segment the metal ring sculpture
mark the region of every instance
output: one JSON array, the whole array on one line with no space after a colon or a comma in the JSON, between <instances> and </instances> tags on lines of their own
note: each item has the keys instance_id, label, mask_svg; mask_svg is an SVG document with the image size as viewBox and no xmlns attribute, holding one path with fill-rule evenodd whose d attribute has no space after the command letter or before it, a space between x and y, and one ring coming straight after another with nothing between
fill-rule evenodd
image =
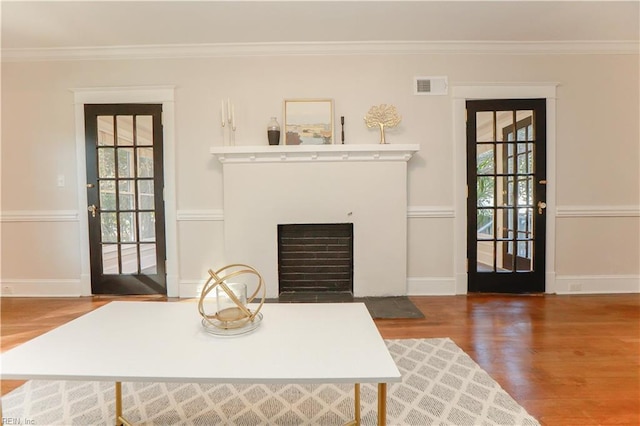
<instances>
[{"instance_id":1,"label":"metal ring sculpture","mask_svg":"<svg viewBox=\"0 0 640 426\"><path fill-rule=\"evenodd\" d=\"M243 264L230 264L214 272L210 269L208 272L210 276L206 282L202 290L198 305L199 312L203 319L211 326L223 329L235 329L244 327L255 319L265 302L266 290L262 276L253 267ZM256 310L253 312L246 307L237 297L225 282L242 274L250 274L256 276L258 280L258 284L254 292L247 299L247 304L252 302L262 289L262 294L260 302ZM208 294L215 290L218 286L222 289L236 305L238 314L236 318L232 321L224 320L219 317L219 311L212 315L205 312L204 306L204 302ZM236 269L238 270L228 272L223 276L219 275L224 271L231 270Z\"/></svg>"}]
</instances>

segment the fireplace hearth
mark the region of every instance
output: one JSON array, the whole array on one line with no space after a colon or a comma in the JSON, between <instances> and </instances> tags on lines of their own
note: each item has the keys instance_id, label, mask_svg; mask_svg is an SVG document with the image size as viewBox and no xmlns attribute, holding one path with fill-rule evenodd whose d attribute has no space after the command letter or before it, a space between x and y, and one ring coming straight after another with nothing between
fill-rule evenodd
<instances>
[{"instance_id":1,"label":"fireplace hearth","mask_svg":"<svg viewBox=\"0 0 640 426\"><path fill-rule=\"evenodd\" d=\"M278 225L278 270L279 294L298 292L310 292L317 293L328 292L353 294L353 223L340 223L338 224L284 224Z\"/></svg>"}]
</instances>

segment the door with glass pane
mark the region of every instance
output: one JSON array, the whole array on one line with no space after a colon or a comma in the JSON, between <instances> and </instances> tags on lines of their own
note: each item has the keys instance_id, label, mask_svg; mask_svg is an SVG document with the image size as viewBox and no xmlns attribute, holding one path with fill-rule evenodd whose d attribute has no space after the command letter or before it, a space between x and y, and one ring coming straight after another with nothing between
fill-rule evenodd
<instances>
[{"instance_id":1,"label":"door with glass pane","mask_svg":"<svg viewBox=\"0 0 640 426\"><path fill-rule=\"evenodd\" d=\"M162 105L132 104L85 105L85 130L87 174L87 189L91 274L92 294L166 294L165 247L163 185Z\"/></svg>"},{"instance_id":2,"label":"door with glass pane","mask_svg":"<svg viewBox=\"0 0 640 426\"><path fill-rule=\"evenodd\" d=\"M545 272L546 144L546 101L542 99L519 99L515 100L489 100L467 101L467 182L468 186L467 215L468 220L467 231L468 277L469 292L521 293L545 292Z\"/></svg>"}]
</instances>

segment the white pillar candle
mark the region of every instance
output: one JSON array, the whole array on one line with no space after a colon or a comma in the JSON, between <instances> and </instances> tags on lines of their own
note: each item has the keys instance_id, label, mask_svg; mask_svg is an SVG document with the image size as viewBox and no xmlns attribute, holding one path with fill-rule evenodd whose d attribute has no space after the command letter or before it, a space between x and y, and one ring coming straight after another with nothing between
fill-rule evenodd
<instances>
[{"instance_id":1,"label":"white pillar candle","mask_svg":"<svg viewBox=\"0 0 640 426\"><path fill-rule=\"evenodd\" d=\"M233 104L231 107L231 115L232 127L235 131L235 108Z\"/></svg>"},{"instance_id":2,"label":"white pillar candle","mask_svg":"<svg viewBox=\"0 0 640 426\"><path fill-rule=\"evenodd\" d=\"M230 124L232 119L231 114L231 105L229 97L227 100L227 112L228 116L227 117Z\"/></svg>"},{"instance_id":3,"label":"white pillar candle","mask_svg":"<svg viewBox=\"0 0 640 426\"><path fill-rule=\"evenodd\" d=\"M225 125L225 110L224 101L225 100L221 99L221 124L223 128Z\"/></svg>"}]
</instances>

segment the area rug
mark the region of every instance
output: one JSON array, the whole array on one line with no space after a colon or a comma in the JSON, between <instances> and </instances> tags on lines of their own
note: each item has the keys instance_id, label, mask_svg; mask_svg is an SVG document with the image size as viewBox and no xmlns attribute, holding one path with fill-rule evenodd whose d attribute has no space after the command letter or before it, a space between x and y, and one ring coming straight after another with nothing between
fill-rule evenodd
<instances>
[{"instance_id":1,"label":"area rug","mask_svg":"<svg viewBox=\"0 0 640 426\"><path fill-rule=\"evenodd\" d=\"M136 425L341 425L354 418L353 386L340 384L306 385L234 385L226 384L202 385L183 383L123 383L123 398L124 416ZM387 345L402 375L402 383L389 384L387 399L387 424L400 426L453 425L539 425L538 421L530 415L515 401L483 370L449 338L415 339L386 340ZM109 382L35 381L28 382L2 398L3 417L17 424L56 425L113 425L114 404L114 384ZM363 384L361 389L362 425L376 425L377 387L372 384Z\"/></svg>"}]
</instances>

